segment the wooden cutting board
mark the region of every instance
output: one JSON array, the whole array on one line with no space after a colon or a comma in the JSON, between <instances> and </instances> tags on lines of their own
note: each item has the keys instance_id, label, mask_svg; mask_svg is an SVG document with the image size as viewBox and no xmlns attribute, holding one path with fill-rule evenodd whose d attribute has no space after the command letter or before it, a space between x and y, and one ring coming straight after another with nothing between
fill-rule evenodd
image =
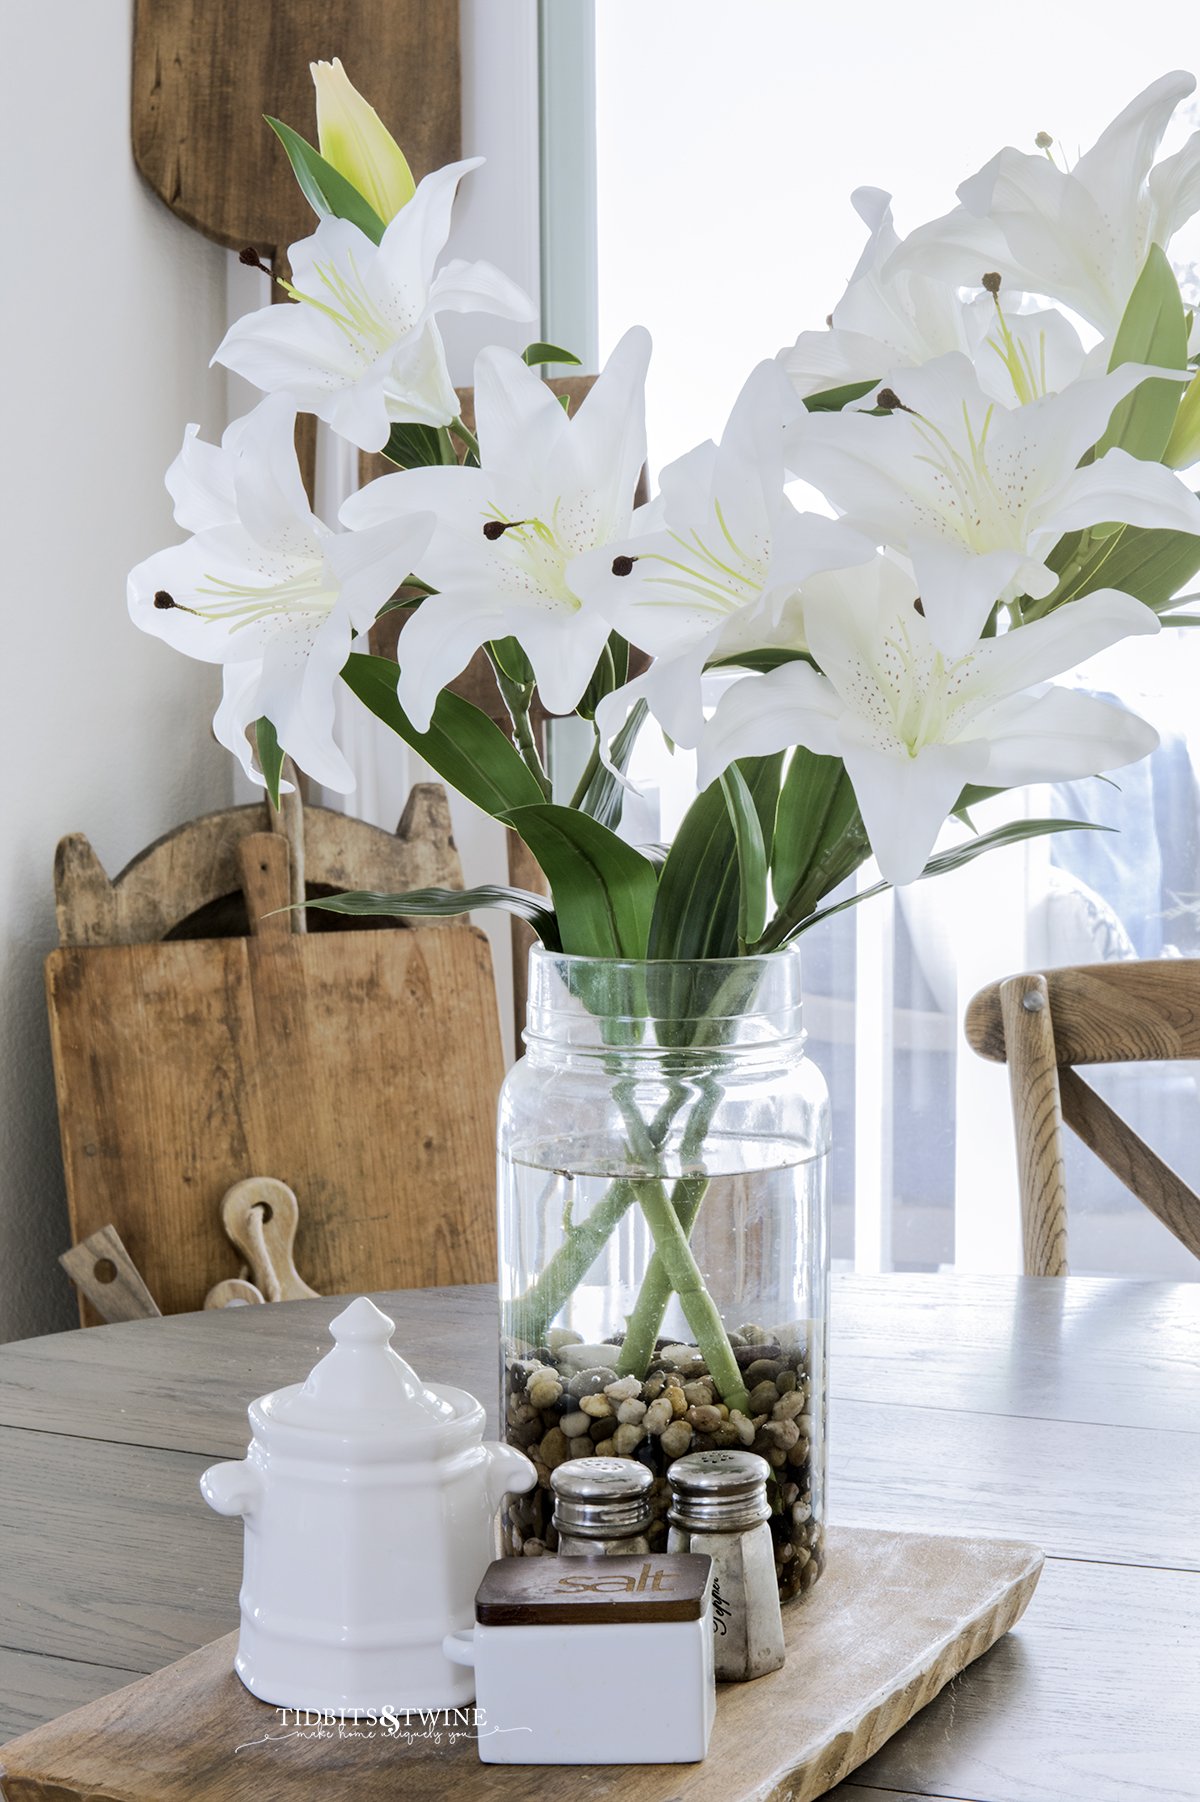
<instances>
[{"instance_id":1,"label":"wooden cutting board","mask_svg":"<svg viewBox=\"0 0 1200 1802\"><path fill-rule=\"evenodd\" d=\"M751 1683L722 1685L708 1758L695 1766L531 1767L482 1765L469 1735L452 1744L444 1727L438 1745L413 1717L410 1742L399 1737L301 1736L242 1688L231 1667L237 1636L230 1635L149 1677L0 1747L0 1791L8 1802L322 1802L351 1793L357 1802L433 1802L451 1795L463 1802L574 1802L588 1792L621 1802L812 1802L860 1765L956 1675L1016 1624L1034 1590L1043 1561L1031 1544L843 1528L830 1532L829 1568L805 1605L785 1610L787 1662L779 1672ZM545 1673L530 1671L530 1706L545 1696ZM604 1698L589 1693L581 1706L605 1706ZM619 1740L619 1714L613 1713L613 1744Z\"/></svg>"},{"instance_id":2,"label":"wooden cutting board","mask_svg":"<svg viewBox=\"0 0 1200 1802\"><path fill-rule=\"evenodd\" d=\"M239 1257L223 1235L218 1208L227 1188L250 1175L276 1176L295 1191L301 1211L294 1261L305 1280L321 1293L493 1280L494 1274L494 1118L504 1066L490 958L484 934L467 927L451 930L389 930L202 940L58 950L47 959L46 973L60 1116L72 1124L63 1144L72 1226L77 1241L112 1221L163 1313L200 1308L211 1285L238 1274Z\"/></svg>"}]
</instances>

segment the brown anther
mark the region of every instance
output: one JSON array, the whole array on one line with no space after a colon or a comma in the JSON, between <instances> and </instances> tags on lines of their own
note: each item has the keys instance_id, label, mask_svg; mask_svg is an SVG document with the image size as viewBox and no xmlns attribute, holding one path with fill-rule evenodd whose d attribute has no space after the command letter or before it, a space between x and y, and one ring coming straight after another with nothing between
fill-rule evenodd
<instances>
[{"instance_id":1,"label":"brown anther","mask_svg":"<svg viewBox=\"0 0 1200 1802\"><path fill-rule=\"evenodd\" d=\"M1040 131L1036 134L1034 142L1037 148L1044 151L1049 150L1053 144L1053 140L1052 135L1044 131Z\"/></svg>"},{"instance_id":2,"label":"brown anther","mask_svg":"<svg viewBox=\"0 0 1200 1802\"><path fill-rule=\"evenodd\" d=\"M891 388L885 387L880 390L876 397L876 407L889 412L896 410L909 411L896 393Z\"/></svg>"},{"instance_id":3,"label":"brown anther","mask_svg":"<svg viewBox=\"0 0 1200 1802\"><path fill-rule=\"evenodd\" d=\"M157 610L167 610L175 608L177 604L169 593L163 589L155 592L153 604Z\"/></svg>"},{"instance_id":4,"label":"brown anther","mask_svg":"<svg viewBox=\"0 0 1200 1802\"><path fill-rule=\"evenodd\" d=\"M833 313L831 313L826 315L825 323L828 328L832 328L834 323Z\"/></svg>"},{"instance_id":5,"label":"brown anther","mask_svg":"<svg viewBox=\"0 0 1200 1802\"><path fill-rule=\"evenodd\" d=\"M622 553L614 559L611 567L614 575L620 577L625 577L631 574L635 563L638 559Z\"/></svg>"},{"instance_id":6,"label":"brown anther","mask_svg":"<svg viewBox=\"0 0 1200 1802\"><path fill-rule=\"evenodd\" d=\"M246 246L238 254L238 259L241 264L256 268L269 277L273 272L253 246Z\"/></svg>"},{"instance_id":7,"label":"brown anther","mask_svg":"<svg viewBox=\"0 0 1200 1802\"><path fill-rule=\"evenodd\" d=\"M485 537L490 541L497 541L510 529L518 528L528 523L527 521L505 521L493 519L485 522L482 529Z\"/></svg>"},{"instance_id":8,"label":"brown anther","mask_svg":"<svg viewBox=\"0 0 1200 1802\"><path fill-rule=\"evenodd\" d=\"M921 597L919 596L915 598L913 605L914 611L923 618L925 617L925 611Z\"/></svg>"},{"instance_id":9,"label":"brown anther","mask_svg":"<svg viewBox=\"0 0 1200 1802\"><path fill-rule=\"evenodd\" d=\"M1001 286L1001 275L996 272L983 273L981 284L985 291L995 296L999 293Z\"/></svg>"}]
</instances>

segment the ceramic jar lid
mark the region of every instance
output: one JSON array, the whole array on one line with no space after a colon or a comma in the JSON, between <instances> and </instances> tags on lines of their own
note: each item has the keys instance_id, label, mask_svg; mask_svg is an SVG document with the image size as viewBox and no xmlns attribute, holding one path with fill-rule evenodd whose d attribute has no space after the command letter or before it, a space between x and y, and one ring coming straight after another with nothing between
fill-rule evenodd
<instances>
[{"instance_id":1,"label":"ceramic jar lid","mask_svg":"<svg viewBox=\"0 0 1200 1802\"><path fill-rule=\"evenodd\" d=\"M275 1391L251 1405L251 1418L258 1437L269 1438L273 1432L336 1436L343 1448L354 1442L375 1454L427 1451L441 1439L481 1435L485 1418L480 1404L463 1390L426 1384L390 1344L396 1324L366 1297L357 1298L329 1324L335 1346L313 1369L306 1382Z\"/></svg>"}]
</instances>

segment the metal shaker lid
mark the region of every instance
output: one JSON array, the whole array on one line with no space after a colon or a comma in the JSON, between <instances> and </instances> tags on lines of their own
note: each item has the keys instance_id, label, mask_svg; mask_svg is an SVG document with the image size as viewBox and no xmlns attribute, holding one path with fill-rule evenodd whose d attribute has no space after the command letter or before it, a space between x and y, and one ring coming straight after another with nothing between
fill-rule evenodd
<instances>
[{"instance_id":1,"label":"metal shaker lid","mask_svg":"<svg viewBox=\"0 0 1200 1802\"><path fill-rule=\"evenodd\" d=\"M672 1491L672 1500L668 1518L672 1524L696 1531L740 1531L770 1518L770 1505L766 1499L765 1484L772 1471L767 1461L753 1452L734 1449L715 1449L683 1456L670 1465L667 1472Z\"/></svg>"},{"instance_id":2,"label":"metal shaker lid","mask_svg":"<svg viewBox=\"0 0 1200 1802\"><path fill-rule=\"evenodd\" d=\"M561 1532L584 1537L606 1538L634 1535L643 1531L651 1518L650 1493L653 1483L652 1473L643 1463L631 1458L590 1457L568 1460L551 1471L551 1483L555 1497L553 1525Z\"/></svg>"}]
</instances>

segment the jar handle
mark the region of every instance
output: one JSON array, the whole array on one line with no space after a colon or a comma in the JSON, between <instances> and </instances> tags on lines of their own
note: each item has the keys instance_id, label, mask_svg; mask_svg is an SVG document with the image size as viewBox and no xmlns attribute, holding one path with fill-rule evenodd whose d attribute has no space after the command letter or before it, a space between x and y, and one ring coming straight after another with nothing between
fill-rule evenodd
<instances>
[{"instance_id":1,"label":"jar handle","mask_svg":"<svg viewBox=\"0 0 1200 1802\"><path fill-rule=\"evenodd\" d=\"M464 1666L475 1667L474 1627L458 1630L445 1636L442 1643L442 1649L446 1658L452 1662Z\"/></svg>"},{"instance_id":2,"label":"jar handle","mask_svg":"<svg viewBox=\"0 0 1200 1802\"><path fill-rule=\"evenodd\" d=\"M219 1463L206 1470L199 1480L200 1491L208 1505L221 1515L251 1518L261 1498L261 1475L257 1468L243 1460Z\"/></svg>"},{"instance_id":3,"label":"jar handle","mask_svg":"<svg viewBox=\"0 0 1200 1802\"><path fill-rule=\"evenodd\" d=\"M499 1442L486 1442L483 1447L488 1459L486 1482L490 1508L493 1513L499 1508L505 1495L526 1493L534 1487L537 1481L536 1469L526 1455L513 1447Z\"/></svg>"}]
</instances>

